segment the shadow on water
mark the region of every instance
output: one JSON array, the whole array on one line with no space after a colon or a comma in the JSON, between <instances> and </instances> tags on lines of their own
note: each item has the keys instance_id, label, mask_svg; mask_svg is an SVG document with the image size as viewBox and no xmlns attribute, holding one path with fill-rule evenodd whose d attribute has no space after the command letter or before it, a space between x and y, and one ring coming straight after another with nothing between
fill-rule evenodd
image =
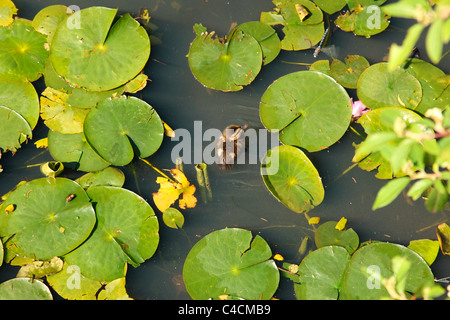
<instances>
[{"instance_id":1,"label":"shadow on water","mask_svg":"<svg viewBox=\"0 0 450 320\"><path fill-rule=\"evenodd\" d=\"M119 8L121 12L129 12L136 17L142 5L149 9L152 23L158 27L156 33L161 37L161 44L153 46L150 60L145 71L151 81L138 96L153 106L164 120L174 129L183 127L193 133L193 121L202 121L203 130L214 128L222 130L228 125L248 123L250 128L263 129L259 116L259 101L266 88L275 80L285 74L301 70L308 70L306 66L288 64L282 61L314 63L313 50L294 52L282 52L275 61L264 67L253 83L240 92L226 93L209 90L196 81L190 72L186 56L190 43L194 38L192 27L195 23L201 23L218 34L225 35L233 22L241 23L259 19L261 11L273 10L272 0L224 1L185 0L117 1L42 1L16 0L21 17L32 18L40 9L53 4L77 5L81 8L97 5ZM123 168L126 175L125 187L140 194L153 206L160 222L160 245L155 255L138 268L129 267L127 275L127 292L135 299L190 299L184 288L181 275L185 258L191 247L202 237L215 230L227 227L245 228L261 236L268 242L274 253L279 253L289 262L298 263L302 256L299 249L304 238L309 237L309 248L313 249L313 229L303 215L295 214L276 200L264 186L258 164L236 165L232 170L222 171L214 166L207 167L214 199L206 204L199 201L196 208L184 211L185 223L183 230L170 229L162 223L161 215L153 205L152 193L157 191L156 172L139 160ZM325 201L308 214L320 217L322 222L339 219L344 215L348 220L348 225L358 233L361 242L371 239L406 244L412 240L425 238L436 239L435 225L450 219L448 211L432 214L427 212L420 200L414 203L403 196L387 207L373 212L371 208L377 192L386 182L375 178L373 172L366 172L356 167L343 174L352 164L354 149L352 143L359 143L361 138L350 129L340 141L326 150L308 155L322 177L325 189ZM381 62L392 42L402 43L409 21L394 19L387 31L367 39L337 30L333 35L332 42L338 49L338 60L350 54L364 55L371 63ZM22 180L42 177L38 166L25 168L30 165L53 160L48 152L36 149L33 143L47 135L47 129L41 121L33 132L33 140L24 145L15 155L5 154L1 160L4 171L0 177L0 193L4 194ZM169 169L175 167L171 157L172 148L178 143L166 138L160 150L147 160L160 169ZM449 262L441 257L433 265L433 272L437 278L449 276ZM295 299L292 284L282 280L275 297L281 299ZM184 171L191 182L196 182L194 163L184 163ZM3 265L0 280L4 281L14 276L14 269ZM438 66L447 74L450 66L448 58ZM66 176L75 178L81 174L69 170ZM39 80L35 86L42 92L44 84ZM330 59L323 52L318 59ZM418 49L425 48L422 38ZM422 58L427 59L424 52Z\"/></svg>"}]
</instances>

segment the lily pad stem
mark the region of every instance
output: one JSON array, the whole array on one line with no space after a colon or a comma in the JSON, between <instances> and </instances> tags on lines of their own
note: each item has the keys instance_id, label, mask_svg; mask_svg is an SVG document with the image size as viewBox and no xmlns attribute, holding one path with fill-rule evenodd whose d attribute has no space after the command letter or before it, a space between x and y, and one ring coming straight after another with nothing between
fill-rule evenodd
<instances>
[{"instance_id":1,"label":"lily pad stem","mask_svg":"<svg viewBox=\"0 0 450 320\"><path fill-rule=\"evenodd\" d=\"M204 163L200 163L195 166L195 167L197 174L197 180L200 188L201 196L203 200L204 203L208 203L206 202L212 200L212 195L207 169L207 165Z\"/></svg>"}]
</instances>

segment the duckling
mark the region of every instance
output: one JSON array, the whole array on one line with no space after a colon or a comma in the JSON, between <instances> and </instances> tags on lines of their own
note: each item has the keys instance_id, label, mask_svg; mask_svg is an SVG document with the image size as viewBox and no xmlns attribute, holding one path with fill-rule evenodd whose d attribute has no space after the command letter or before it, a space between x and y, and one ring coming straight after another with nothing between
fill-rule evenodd
<instances>
[{"instance_id":1,"label":"duckling","mask_svg":"<svg viewBox=\"0 0 450 320\"><path fill-rule=\"evenodd\" d=\"M236 160L238 155L241 151L245 144L244 135L244 131L248 126L248 124L245 124L241 126L235 125L230 125L225 128L218 140L216 144L216 149L217 165L219 169L223 169L227 170L232 168Z\"/></svg>"}]
</instances>

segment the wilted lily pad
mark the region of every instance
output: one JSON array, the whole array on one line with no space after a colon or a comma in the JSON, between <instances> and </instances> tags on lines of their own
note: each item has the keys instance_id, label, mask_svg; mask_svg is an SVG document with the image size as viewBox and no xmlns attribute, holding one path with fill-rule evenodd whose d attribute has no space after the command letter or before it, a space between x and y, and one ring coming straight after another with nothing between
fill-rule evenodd
<instances>
[{"instance_id":1,"label":"wilted lily pad","mask_svg":"<svg viewBox=\"0 0 450 320\"><path fill-rule=\"evenodd\" d=\"M338 299L342 277L346 270L350 259L350 255L345 248L338 246L326 246L313 251L304 258L299 266L298 274L300 275L300 284L294 284L294 287L297 299L302 300L334 300Z\"/></svg>"},{"instance_id":2,"label":"wilted lily pad","mask_svg":"<svg viewBox=\"0 0 450 320\"><path fill-rule=\"evenodd\" d=\"M17 247L21 249L26 256L42 260L65 254L79 245L87 238L95 224L95 212L83 188L77 183L65 178L40 178L22 185L12 192L0 208L0 223L2 236L14 236ZM8 215L5 211L5 207L11 204L15 206L15 210ZM67 198L72 195L71 199Z\"/></svg>"},{"instance_id":3,"label":"wilted lily pad","mask_svg":"<svg viewBox=\"0 0 450 320\"><path fill-rule=\"evenodd\" d=\"M46 40L45 35L36 32L29 21L20 19L16 19L10 26L0 28L0 53L0 74L13 74L29 81L35 81L40 77L44 70L44 65L49 53L44 47Z\"/></svg>"},{"instance_id":4,"label":"wilted lily pad","mask_svg":"<svg viewBox=\"0 0 450 320\"><path fill-rule=\"evenodd\" d=\"M285 36L281 41L281 48L284 50L300 50L309 49L320 41L324 33L323 13L317 5L308 0L285 0L281 1L275 0L273 2L277 7L273 12L262 12L260 21L272 26L277 25L284 25L282 30Z\"/></svg>"},{"instance_id":5,"label":"wilted lily pad","mask_svg":"<svg viewBox=\"0 0 450 320\"><path fill-rule=\"evenodd\" d=\"M279 38L275 30L270 26L259 21L251 21L242 24L236 27L237 29L241 30L245 33L250 35L256 39L259 43L261 47L263 56L263 64L266 65L273 61L278 55L280 51L281 47L281 43Z\"/></svg>"},{"instance_id":6,"label":"wilted lily pad","mask_svg":"<svg viewBox=\"0 0 450 320\"><path fill-rule=\"evenodd\" d=\"M389 295L385 288L381 283L381 279L385 279L393 276L392 265L392 259L397 256L405 257L411 264L405 284L405 290L412 293L416 292L420 287L426 283L432 283L434 279L433 275L428 265L417 253L401 245L389 243L372 243L361 248L353 254L350 263L342 281L342 288L341 292L342 298L350 300L377 300L388 297Z\"/></svg>"},{"instance_id":7,"label":"wilted lily pad","mask_svg":"<svg viewBox=\"0 0 450 320\"><path fill-rule=\"evenodd\" d=\"M377 63L367 68L361 75L357 84L357 94L360 100L367 108L374 109L384 107L400 107L414 109L418 106L422 98L422 88L420 82L412 75L400 67L389 73L387 63Z\"/></svg>"},{"instance_id":8,"label":"wilted lily pad","mask_svg":"<svg viewBox=\"0 0 450 320\"><path fill-rule=\"evenodd\" d=\"M335 59L331 62L330 68L331 76L339 83L343 86L347 88L356 89L358 80L361 74L364 70L370 66L369 62L364 57L357 55L349 55L345 58L345 62Z\"/></svg>"},{"instance_id":9,"label":"wilted lily pad","mask_svg":"<svg viewBox=\"0 0 450 320\"><path fill-rule=\"evenodd\" d=\"M20 114L15 111L11 109L6 107L0 106L0 123L2 124L2 128L0 131L0 153L8 151L16 152L16 150L20 148L21 144L27 139L32 137L32 129L27 122Z\"/></svg>"},{"instance_id":10,"label":"wilted lily pad","mask_svg":"<svg viewBox=\"0 0 450 320\"><path fill-rule=\"evenodd\" d=\"M57 28L60 23L68 16L74 12L67 7L63 5L52 5L44 8L37 13L33 19L32 24L35 30L47 36L47 42L50 44Z\"/></svg>"},{"instance_id":11,"label":"wilted lily pad","mask_svg":"<svg viewBox=\"0 0 450 320\"><path fill-rule=\"evenodd\" d=\"M48 147L50 153L55 160L62 162L65 166L76 170L89 172L93 171L97 171L107 167L111 164L105 160L95 152L86 140L84 133L68 134L63 134L55 131L49 130L48 137Z\"/></svg>"},{"instance_id":12,"label":"wilted lily pad","mask_svg":"<svg viewBox=\"0 0 450 320\"><path fill-rule=\"evenodd\" d=\"M320 177L315 167L307 157L300 149L290 146L284 145L270 149L262 162L262 175L264 182L271 193L282 203L287 207L295 212L300 213L309 211L322 202L324 197L324 188Z\"/></svg>"},{"instance_id":13,"label":"wilted lily pad","mask_svg":"<svg viewBox=\"0 0 450 320\"><path fill-rule=\"evenodd\" d=\"M97 153L104 159L114 165L125 165L131 162L135 154L142 158L146 158L156 152L162 143L164 132L163 125L159 116L155 110L147 103L137 98L123 96L116 99L108 99L101 102L95 108L90 111L85 120L84 129L84 133L88 142Z\"/></svg>"},{"instance_id":14,"label":"wilted lily pad","mask_svg":"<svg viewBox=\"0 0 450 320\"><path fill-rule=\"evenodd\" d=\"M190 46L188 58L190 68L195 78L201 83L207 87L217 90L228 91L237 91L242 89L244 85L248 85L255 79L261 68L263 59L261 46L255 38L239 30L235 29L230 36L226 40L213 37L215 32L199 32L199 28L197 24L197 33L196 37Z\"/></svg>"},{"instance_id":15,"label":"wilted lily pad","mask_svg":"<svg viewBox=\"0 0 450 320\"><path fill-rule=\"evenodd\" d=\"M10 0L1 0L0 3L0 26L9 26L14 21L13 16L17 14L17 9L13 2Z\"/></svg>"},{"instance_id":16,"label":"wilted lily pad","mask_svg":"<svg viewBox=\"0 0 450 320\"><path fill-rule=\"evenodd\" d=\"M51 293L48 287L41 281L33 279L25 278L15 278L4 282L0 284L0 300L52 300L53 298Z\"/></svg>"},{"instance_id":17,"label":"wilted lily pad","mask_svg":"<svg viewBox=\"0 0 450 320\"><path fill-rule=\"evenodd\" d=\"M143 69L149 57L150 51L150 41L147 33L143 27L127 13L115 21L117 10L103 7L90 7L78 11L79 25L75 26L67 21L76 14L64 19L59 25L53 37L50 53L50 60L57 73L73 84L94 91L100 91L109 90L120 86L132 79Z\"/></svg>"},{"instance_id":18,"label":"wilted lily pad","mask_svg":"<svg viewBox=\"0 0 450 320\"><path fill-rule=\"evenodd\" d=\"M97 225L88 239L79 247L65 256L64 260L70 265L75 265L79 267L83 275L89 278L102 281L111 281L124 276L127 263L137 266L153 255L159 243L159 232L158 220L149 204L142 198L136 194L123 188L108 186L94 186L86 191L94 204L97 217Z\"/></svg>"},{"instance_id":19,"label":"wilted lily pad","mask_svg":"<svg viewBox=\"0 0 450 320\"><path fill-rule=\"evenodd\" d=\"M272 83L262 96L260 104L260 117L263 124L268 130L280 130L280 140L285 144L298 146L304 148L310 152L322 150L337 142L347 130L351 120L352 109L350 99L345 89L332 78L322 73L315 71L300 71L285 75Z\"/></svg>"},{"instance_id":20,"label":"wilted lily pad","mask_svg":"<svg viewBox=\"0 0 450 320\"><path fill-rule=\"evenodd\" d=\"M183 270L183 279L189 294L194 300L217 299L223 295L233 298L239 298L253 300L263 300L270 299L276 291L279 281L279 272L274 261L270 259L272 255L270 248L264 239L257 235L253 239L250 231L237 228L231 228L215 231L207 235L194 245L186 258Z\"/></svg>"}]
</instances>

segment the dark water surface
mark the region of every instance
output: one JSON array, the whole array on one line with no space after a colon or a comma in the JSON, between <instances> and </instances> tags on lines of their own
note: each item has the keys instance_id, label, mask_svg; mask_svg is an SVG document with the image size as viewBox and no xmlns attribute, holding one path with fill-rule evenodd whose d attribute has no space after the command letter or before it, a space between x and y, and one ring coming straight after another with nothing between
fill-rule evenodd
<instances>
[{"instance_id":1,"label":"dark water surface","mask_svg":"<svg viewBox=\"0 0 450 320\"><path fill-rule=\"evenodd\" d=\"M183 128L193 132L194 121L202 121L203 131L209 128L222 129L231 124L248 123L250 128L263 129L259 117L259 101L266 88L279 77L295 71L308 70L305 66L288 64L283 61L313 63L313 50L294 52L281 52L275 61L264 67L253 83L240 92L232 93L216 92L203 87L191 74L186 56L194 36L192 28L195 23L200 23L220 35L226 34L234 21L239 24L259 19L261 11L271 11L274 6L271 0L172 0L46 1L15 0L20 16L31 20L40 9L52 4L76 5L82 8L93 6L117 7L121 13L129 12L136 17L141 7L149 9L152 23L159 28L154 32L163 42L153 46L150 59L145 71L151 81L139 96L153 106L164 120L174 129ZM289 262L298 263L302 257L297 251L304 236L314 237L313 229L304 217L289 210L276 200L265 187L260 174L259 164L236 165L232 171L220 171L214 165L208 168L214 200L206 205L199 201L196 208L183 211L186 220L183 230L170 229L163 224L160 213L153 204L152 193L157 191L156 172L141 162L134 162L135 176L131 166L122 168L126 175L125 187L140 194L153 206L160 222L160 243L156 254L138 268L129 267L127 275L127 292L133 299L189 299L181 278L184 261L191 247L202 237L213 231L227 227L245 228L264 237L274 253L279 253ZM414 203L402 195L391 205L373 212L371 208L377 192L387 182L374 178L375 172L366 172L356 167L341 177L342 172L351 166L354 153L353 142L360 143L360 137L349 130L340 141L326 150L308 155L320 173L325 187L325 198L322 204L311 211L308 215L321 217L321 221L338 220L344 216L348 219L347 225L358 233L361 242L372 239L408 245L411 240L428 238L436 240L435 229L438 224L449 220L449 210L434 214L427 212L421 199ZM338 48L336 58L343 60L349 53L363 55L372 63L382 62L392 42L402 43L409 21L392 18L391 24L385 32L367 39L337 29L330 42ZM33 132L34 137L13 156L7 152L0 161L5 171L0 176L0 194L6 193L20 181L42 177L38 167L25 166L52 160L48 152L34 147L34 142L47 136L47 128L40 122ZM161 169L169 169L175 166L171 159L172 148L178 143L165 138L162 148L148 160ZM450 276L450 259L440 254L432 268L437 279ZM292 283L283 278L275 297L281 299L295 299ZM4 265L0 271L0 282L14 277L17 269ZM196 183L194 164L185 164L184 169L189 181ZM450 65L448 58L438 65L444 72L449 73ZM427 58L422 38L418 46L424 60ZM44 89L42 81L37 81L36 86L39 92ZM67 177L76 178L81 173L67 172ZM331 59L322 52L318 59ZM314 250L313 241L309 247Z\"/></svg>"}]
</instances>

